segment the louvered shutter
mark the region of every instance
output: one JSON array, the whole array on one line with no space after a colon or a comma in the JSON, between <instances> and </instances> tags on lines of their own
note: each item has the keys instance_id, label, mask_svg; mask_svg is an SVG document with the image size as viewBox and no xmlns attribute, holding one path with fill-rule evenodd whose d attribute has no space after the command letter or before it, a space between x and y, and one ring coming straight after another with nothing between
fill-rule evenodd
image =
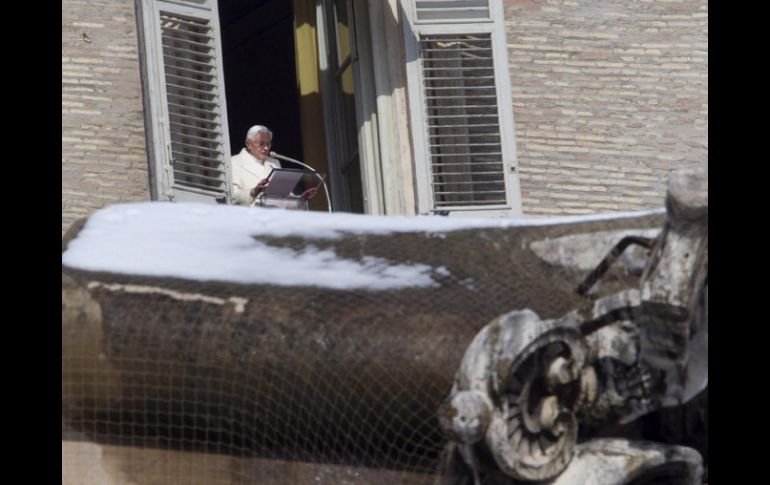
<instances>
[{"instance_id":1,"label":"louvered shutter","mask_svg":"<svg viewBox=\"0 0 770 485\"><path fill-rule=\"evenodd\" d=\"M477 20L487 20L491 19L488 0L415 0L416 22L444 21L460 21L465 22Z\"/></svg>"},{"instance_id":2,"label":"louvered shutter","mask_svg":"<svg viewBox=\"0 0 770 485\"><path fill-rule=\"evenodd\" d=\"M516 170L515 142L510 85L500 2L485 0L414 0L408 9L404 29L406 36L408 86L418 188L418 208L421 213L447 211L452 215L517 216L521 214L520 192Z\"/></svg>"},{"instance_id":3,"label":"louvered shutter","mask_svg":"<svg viewBox=\"0 0 770 485\"><path fill-rule=\"evenodd\" d=\"M145 0L143 4L148 47L147 54L155 154L159 174L160 198L181 201L230 202L229 145L223 75L221 64L221 45L216 0L177 0L169 1Z\"/></svg>"}]
</instances>

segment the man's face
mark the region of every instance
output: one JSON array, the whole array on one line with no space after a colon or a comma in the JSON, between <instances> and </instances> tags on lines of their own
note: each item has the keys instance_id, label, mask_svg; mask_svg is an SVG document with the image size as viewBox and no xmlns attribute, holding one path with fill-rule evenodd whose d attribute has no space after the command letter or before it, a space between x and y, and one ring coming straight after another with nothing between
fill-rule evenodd
<instances>
[{"instance_id":1,"label":"man's face","mask_svg":"<svg viewBox=\"0 0 770 485\"><path fill-rule=\"evenodd\" d=\"M265 133L257 133L253 140L247 142L247 146L249 149L250 153L260 160L265 160L269 155L271 148L271 142L269 134Z\"/></svg>"}]
</instances>

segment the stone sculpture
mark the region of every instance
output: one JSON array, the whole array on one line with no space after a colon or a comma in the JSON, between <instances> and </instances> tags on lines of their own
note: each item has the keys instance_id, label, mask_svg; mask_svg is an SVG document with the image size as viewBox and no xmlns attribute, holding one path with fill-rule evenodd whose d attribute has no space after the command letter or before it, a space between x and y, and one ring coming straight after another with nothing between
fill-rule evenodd
<instances>
[{"instance_id":1,"label":"stone sculpture","mask_svg":"<svg viewBox=\"0 0 770 485\"><path fill-rule=\"evenodd\" d=\"M686 403L706 388L708 381L708 170L702 172L677 174L670 180L666 203L667 215L663 230L653 242L639 237L629 241L652 248L638 286L595 299L593 305L575 309L556 319L543 319L529 309L515 310L497 317L477 334L464 355L449 397L438 412L442 428L451 441L448 452L463 465L446 482L463 483L506 483L551 480L555 483L579 483L559 480L576 454L580 425L624 424L652 411ZM693 449L676 455L688 466L677 475L683 483L700 483L700 456ZM585 294L629 242L628 238L620 242L578 289ZM604 484L628 483L630 476L611 477L594 478ZM596 441L587 455L600 456L604 448ZM567 476L579 476L584 463L573 466ZM649 458L637 457L644 464Z\"/></svg>"},{"instance_id":2,"label":"stone sculpture","mask_svg":"<svg viewBox=\"0 0 770 485\"><path fill-rule=\"evenodd\" d=\"M94 456L110 471L114 461L138 483L151 483L149 462L162 468L158 476L186 483L180 469L196 475L204 483L343 483L340 477L361 474L357 483L434 484L443 457L449 457L444 481L494 483L541 480L554 484L579 483L620 484L662 467L692 482L701 474L698 453L685 447L655 447L625 440L626 434L594 434L590 427L627 422L657 409L687 401L707 384L707 188L704 176L681 176L672 180L665 219L660 212L535 221L480 221L477 227L443 217L398 219L308 214L230 207L151 203L109 207L72 227L63 241L62 290L62 423L63 469L85 456ZM155 270L213 233L225 249L221 266L239 271L253 255L301 261L302 278L318 269L315 279L279 284L272 280L202 279ZM370 286L339 287L336 268L343 269ZM276 232L276 220L303 216L292 228L311 226L307 231ZM214 256L210 247L202 246L199 259L185 258L185 271ZM227 467L191 468L173 463L205 463L227 458ZM123 262L145 263L152 258L154 263L136 270L121 268ZM64 453L67 448L81 449L94 444L93 453ZM279 461L289 472L269 475ZM303 481L307 469L326 471ZM71 467L75 476L92 462ZM156 223L135 228L137 219ZM157 219L157 212L168 211L171 217ZM238 224L217 222L233 216ZM128 241L123 252L115 244Z\"/></svg>"}]
</instances>

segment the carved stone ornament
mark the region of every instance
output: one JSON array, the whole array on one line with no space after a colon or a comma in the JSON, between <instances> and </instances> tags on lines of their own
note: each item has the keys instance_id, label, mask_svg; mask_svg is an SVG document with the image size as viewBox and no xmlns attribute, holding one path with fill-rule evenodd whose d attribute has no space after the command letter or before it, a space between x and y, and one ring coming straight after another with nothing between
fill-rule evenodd
<instances>
[{"instance_id":1,"label":"carved stone ornament","mask_svg":"<svg viewBox=\"0 0 770 485\"><path fill-rule=\"evenodd\" d=\"M466 479L454 483L505 483L552 480L556 483L588 483L558 479L562 473L571 477L589 476L578 468L586 466L585 453L601 455L603 448L599 441L581 451L582 460L575 460L580 424L591 426L628 423L648 413L687 402L707 387L708 377L708 170L676 174L670 179L666 202L667 215L662 232L656 239L624 238L577 290L585 295L623 250L633 242L651 249L637 288L628 289L596 299L590 308L577 308L558 319L543 319L527 308L500 315L481 330L468 347L455 378L451 393L439 410L439 422L450 442L447 450L465 464ZM700 455L693 449L678 447L676 453L644 455L630 444L627 455L659 467L668 463L660 456L679 457L684 464L675 483L698 483L701 478ZM635 473L607 479L593 478L591 483L629 483L644 471L642 466Z\"/></svg>"}]
</instances>

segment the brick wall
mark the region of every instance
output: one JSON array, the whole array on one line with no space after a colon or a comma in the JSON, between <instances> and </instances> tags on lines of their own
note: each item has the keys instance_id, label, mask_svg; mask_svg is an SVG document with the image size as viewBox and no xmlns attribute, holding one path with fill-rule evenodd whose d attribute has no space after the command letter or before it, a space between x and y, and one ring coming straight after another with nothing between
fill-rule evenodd
<instances>
[{"instance_id":1,"label":"brick wall","mask_svg":"<svg viewBox=\"0 0 770 485\"><path fill-rule=\"evenodd\" d=\"M707 163L708 105L708 14L706 1L658 0L504 0L518 153L524 213L530 215L578 214L661 207L667 176L677 168ZM130 0L62 0L62 232L77 218L111 203L150 199L141 96L134 1Z\"/></svg>"},{"instance_id":2,"label":"brick wall","mask_svg":"<svg viewBox=\"0 0 770 485\"><path fill-rule=\"evenodd\" d=\"M150 200L145 142L137 41L137 27L133 0L62 0L62 234L74 220L109 204L119 202Z\"/></svg>"},{"instance_id":3,"label":"brick wall","mask_svg":"<svg viewBox=\"0 0 770 485\"><path fill-rule=\"evenodd\" d=\"M655 0L581 0L577 1L535 0L505 0L505 14L523 207L525 215L579 214L661 207L668 176L674 169L708 163L708 16L707 1Z\"/></svg>"}]
</instances>

